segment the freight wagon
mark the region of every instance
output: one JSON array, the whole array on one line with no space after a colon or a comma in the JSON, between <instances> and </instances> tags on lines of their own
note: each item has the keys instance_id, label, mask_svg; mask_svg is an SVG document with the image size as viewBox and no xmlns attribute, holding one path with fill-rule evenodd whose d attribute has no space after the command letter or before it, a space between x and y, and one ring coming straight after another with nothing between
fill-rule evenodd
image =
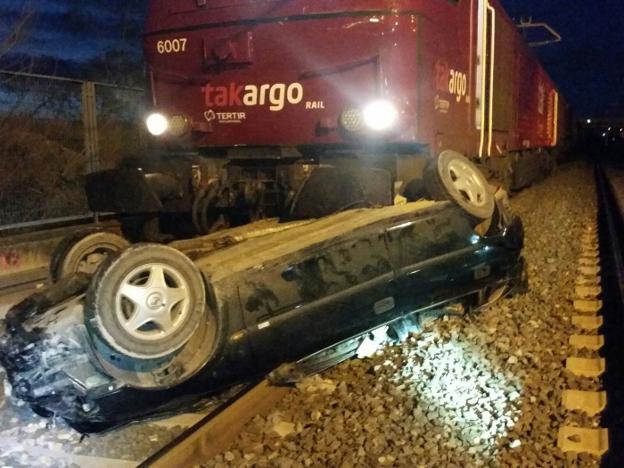
<instances>
[{"instance_id":1,"label":"freight wagon","mask_svg":"<svg viewBox=\"0 0 624 468\"><path fill-rule=\"evenodd\" d=\"M360 204L391 204L397 194L411 200L419 198L434 176L426 167L452 163L456 158L437 159L440 154L463 155L476 163L489 178L508 189L523 187L552 168L557 150L566 137L568 112L565 101L497 0L151 0L144 41L153 111L146 119L149 130L167 150L156 152L115 170L91 175L87 187L92 210L125 213L125 232L131 239L163 240L163 230L181 237L204 233L267 216L315 217ZM465 198L476 196L459 183Z\"/></svg>"}]
</instances>

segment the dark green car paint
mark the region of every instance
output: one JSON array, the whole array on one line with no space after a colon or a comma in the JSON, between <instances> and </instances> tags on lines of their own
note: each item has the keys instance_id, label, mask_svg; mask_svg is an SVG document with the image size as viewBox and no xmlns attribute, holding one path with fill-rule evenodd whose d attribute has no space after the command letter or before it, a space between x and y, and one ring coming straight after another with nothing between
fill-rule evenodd
<instances>
[{"instance_id":1,"label":"dark green car paint","mask_svg":"<svg viewBox=\"0 0 624 468\"><path fill-rule=\"evenodd\" d=\"M56 290L39 293L40 299L31 299L13 308L6 331L0 335L0 357L17 396L42 413L55 413L80 431L94 432L168 410L238 381L265 374L285 362L294 361L349 338L355 337L414 312L452 302L483 289L519 279L522 271L523 228L519 219L513 218L493 236L477 237L468 217L453 203L443 202L375 210L353 210L255 238L245 238L240 229L180 243L175 247L189 253L204 275L208 289L208 307L218 319L219 338L202 369L186 382L165 390L151 391L131 388L106 375L96 361L86 368L78 360L94 354L86 336L71 338L85 326L64 330L58 326L36 326L42 323L55 323L53 302L63 295ZM84 350L49 349L52 344L67 338ZM91 389L83 383L90 377L99 377L105 384ZM170 374L179 375L185 362L177 362ZM94 375L75 376L78 369L86 369ZM53 362L47 357L51 352L59 354Z\"/></svg>"}]
</instances>

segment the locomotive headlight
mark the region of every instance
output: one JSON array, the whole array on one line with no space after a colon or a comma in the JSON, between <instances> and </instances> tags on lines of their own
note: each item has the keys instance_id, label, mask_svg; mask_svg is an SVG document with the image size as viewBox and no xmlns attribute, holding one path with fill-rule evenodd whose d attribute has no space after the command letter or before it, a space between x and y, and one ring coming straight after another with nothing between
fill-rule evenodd
<instances>
[{"instance_id":1,"label":"locomotive headlight","mask_svg":"<svg viewBox=\"0 0 624 468\"><path fill-rule=\"evenodd\" d=\"M167 118L163 114L159 113L151 113L146 119L146 125L149 133L155 136L159 136L163 134L167 131L169 127L169 123Z\"/></svg>"},{"instance_id":2,"label":"locomotive headlight","mask_svg":"<svg viewBox=\"0 0 624 468\"><path fill-rule=\"evenodd\" d=\"M387 100L377 100L366 105L363 110L363 116L364 122L369 129L376 131L384 131L390 129L397 123L399 115L398 110L394 104Z\"/></svg>"},{"instance_id":3,"label":"locomotive headlight","mask_svg":"<svg viewBox=\"0 0 624 468\"><path fill-rule=\"evenodd\" d=\"M349 132L353 133L357 133L362 131L363 123L363 118L362 111L357 108L351 108L351 109L344 110L340 116L340 124L343 128Z\"/></svg>"},{"instance_id":4,"label":"locomotive headlight","mask_svg":"<svg viewBox=\"0 0 624 468\"><path fill-rule=\"evenodd\" d=\"M182 136L188 132L190 126L189 123L189 119L184 115L172 115L168 122L169 133L175 137L178 137Z\"/></svg>"}]
</instances>

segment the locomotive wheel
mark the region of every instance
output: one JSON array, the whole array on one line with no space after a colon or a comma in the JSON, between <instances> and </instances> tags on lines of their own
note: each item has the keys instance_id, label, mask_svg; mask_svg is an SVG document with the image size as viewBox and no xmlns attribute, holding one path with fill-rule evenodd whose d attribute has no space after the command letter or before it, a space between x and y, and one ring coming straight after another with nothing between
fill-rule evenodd
<instances>
[{"instance_id":1,"label":"locomotive wheel","mask_svg":"<svg viewBox=\"0 0 624 468\"><path fill-rule=\"evenodd\" d=\"M211 188L205 188L200 191L196 196L193 202L192 211L192 219L194 227L198 234L204 234L202 226L200 222L200 218L201 214L200 210L204 202L204 198L206 198L211 192Z\"/></svg>"},{"instance_id":2,"label":"locomotive wheel","mask_svg":"<svg viewBox=\"0 0 624 468\"><path fill-rule=\"evenodd\" d=\"M243 225L264 218L263 205L264 187L263 183L220 184L216 182L209 187L199 192L193 203L192 214L193 224L197 232L201 235L210 234L231 227Z\"/></svg>"},{"instance_id":3,"label":"locomotive wheel","mask_svg":"<svg viewBox=\"0 0 624 468\"><path fill-rule=\"evenodd\" d=\"M425 171L425 182L428 194L435 200L443 200L450 199L470 215L479 220L486 220L493 215L495 208L495 201L487 180L474 164L462 155L452 150L446 150L441 153L436 160L429 164Z\"/></svg>"},{"instance_id":4,"label":"locomotive wheel","mask_svg":"<svg viewBox=\"0 0 624 468\"><path fill-rule=\"evenodd\" d=\"M413 179L408 182L402 191L401 195L406 198L408 202L414 202L426 197L426 189L424 181L421 179Z\"/></svg>"},{"instance_id":5,"label":"locomotive wheel","mask_svg":"<svg viewBox=\"0 0 624 468\"><path fill-rule=\"evenodd\" d=\"M84 230L63 238L53 253L50 265L50 277L54 283L75 273L85 273L92 276L106 257L129 246L129 242L123 238L113 233L90 230Z\"/></svg>"},{"instance_id":6,"label":"locomotive wheel","mask_svg":"<svg viewBox=\"0 0 624 468\"><path fill-rule=\"evenodd\" d=\"M200 235L206 235L230 227L229 217L224 214L222 209L217 206L221 199L220 198L224 189L218 185L214 185L201 191L196 198L193 204L192 213L194 227Z\"/></svg>"},{"instance_id":7,"label":"locomotive wheel","mask_svg":"<svg viewBox=\"0 0 624 468\"><path fill-rule=\"evenodd\" d=\"M166 246L151 244L138 244L108 258L92 279L86 298L85 311L86 324L90 333L94 333L114 349L127 356L143 359L151 359L171 355L184 346L191 338L201 322L205 320L206 296L202 275L194 263L179 251Z\"/></svg>"},{"instance_id":8,"label":"locomotive wheel","mask_svg":"<svg viewBox=\"0 0 624 468\"><path fill-rule=\"evenodd\" d=\"M545 179L546 178L552 175L556 171L557 167L557 160L556 155L549 151L547 151L544 155L542 162L542 173Z\"/></svg>"}]
</instances>

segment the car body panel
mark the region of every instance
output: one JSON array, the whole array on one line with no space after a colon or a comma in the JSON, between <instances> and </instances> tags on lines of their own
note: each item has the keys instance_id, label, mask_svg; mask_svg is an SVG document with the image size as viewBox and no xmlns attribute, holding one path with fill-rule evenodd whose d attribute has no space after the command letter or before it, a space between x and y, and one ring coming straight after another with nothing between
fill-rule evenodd
<instances>
[{"instance_id":1,"label":"car body panel","mask_svg":"<svg viewBox=\"0 0 624 468\"><path fill-rule=\"evenodd\" d=\"M73 277L37 294L12 309L4 324L5 330L0 336L0 360L12 385L14 396L31 404L37 411L62 417L80 431L92 432L179 407L234 383L263 375L284 363L291 362L394 321L416 311L442 306L487 287L516 280L521 270L522 224L514 217L489 237L475 235L471 220L455 203L425 201L390 207L351 210L317 220L285 223L269 220L200 238L173 244L192 258L203 274L208 288L208 310L214 312L220 331L218 345L212 350L201 350L201 343L190 343L175 356L141 362L115 354L85 331L81 295L88 286L89 278ZM143 390L124 383L121 378L133 372L140 381L141 375L161 378L163 384L160 390ZM178 386L173 384L170 375L183 375L191 359L203 359L201 369Z\"/></svg>"}]
</instances>

